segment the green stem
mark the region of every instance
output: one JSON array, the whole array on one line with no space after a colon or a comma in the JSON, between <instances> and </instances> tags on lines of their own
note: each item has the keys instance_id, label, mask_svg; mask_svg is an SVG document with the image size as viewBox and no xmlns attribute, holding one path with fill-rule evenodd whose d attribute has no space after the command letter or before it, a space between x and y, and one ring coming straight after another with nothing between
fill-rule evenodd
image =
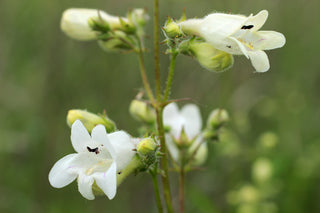
<instances>
[{"instance_id":1,"label":"green stem","mask_svg":"<svg viewBox=\"0 0 320 213\"><path fill-rule=\"evenodd\" d=\"M140 72L144 86L146 92L148 97L152 104L153 102L154 104L154 98L148 79L146 73L146 71L144 63L143 52L141 39L139 37L138 41L139 47L139 56Z\"/></svg>"},{"instance_id":2,"label":"green stem","mask_svg":"<svg viewBox=\"0 0 320 213\"><path fill-rule=\"evenodd\" d=\"M175 66L176 58L178 54L174 52L173 54L172 52L172 54L169 70L168 76L166 84L166 88L164 94L163 102L166 102L169 98L171 91L172 84L174 72Z\"/></svg>"},{"instance_id":3,"label":"green stem","mask_svg":"<svg viewBox=\"0 0 320 213\"><path fill-rule=\"evenodd\" d=\"M159 213L163 213L163 209L161 200L159 188L158 184L157 173L157 164L154 169L155 170L149 173L151 174L153 183L155 196L158 209L158 211Z\"/></svg>"},{"instance_id":4,"label":"green stem","mask_svg":"<svg viewBox=\"0 0 320 213\"><path fill-rule=\"evenodd\" d=\"M163 173L162 175L162 179L163 191L166 204L168 213L172 213L173 211L171 200L171 195L169 182L168 169L168 157L165 139L164 134L163 115L163 109L164 108L160 107L156 109L157 117L157 123L158 131L160 142L160 150L163 155L161 159L161 165Z\"/></svg>"},{"instance_id":5,"label":"green stem","mask_svg":"<svg viewBox=\"0 0 320 213\"><path fill-rule=\"evenodd\" d=\"M183 165L180 169L179 176L179 202L180 208L179 212L182 213L184 213L184 187L185 175L184 168Z\"/></svg>"},{"instance_id":6,"label":"green stem","mask_svg":"<svg viewBox=\"0 0 320 213\"><path fill-rule=\"evenodd\" d=\"M160 69L159 50L159 0L154 0L154 58L155 66L156 92L156 97L158 102L162 101L161 100L161 86Z\"/></svg>"}]
</instances>

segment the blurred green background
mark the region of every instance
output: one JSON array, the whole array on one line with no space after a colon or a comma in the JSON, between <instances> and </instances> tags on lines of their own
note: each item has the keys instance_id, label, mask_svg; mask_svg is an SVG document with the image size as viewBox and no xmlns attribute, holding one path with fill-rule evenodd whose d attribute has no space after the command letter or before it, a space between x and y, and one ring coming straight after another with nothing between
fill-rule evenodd
<instances>
[{"instance_id":1,"label":"blurred green background","mask_svg":"<svg viewBox=\"0 0 320 213\"><path fill-rule=\"evenodd\" d=\"M316 0L242 0L160 0L161 24L168 15L179 19L184 7L188 17L202 17L211 12L217 11L248 15L267 8L270 17L262 29L282 32L286 36L287 42L284 48L267 52L272 66L268 73L256 74L249 60L242 56L236 57L234 67L227 72L216 74L203 70L197 62L183 56L178 58L172 98L192 98L193 102L199 104L204 119L213 108L222 107L229 110L232 120L224 132L221 143L210 144L210 155L203 170L187 175L187 212L240 213L287 213L320 212L320 106L320 62L319 57L320 39L320 2ZM18 1L0 0L0 193L0 212L50 212L139 212L143 213L156 212L151 180L147 174L140 174L127 179L120 187L114 200L110 201L102 196L93 201L87 201L79 193L75 182L61 189L55 189L50 186L47 178L50 169L57 160L73 151L70 141L70 131L65 122L67 111L72 108L88 109L93 112L102 112L105 108L111 118L117 122L117 126L133 134L138 123L129 116L128 105L142 86L135 54L112 54L101 51L95 42L80 42L70 39L60 31L59 24L62 12L69 7L99 8L115 15L125 15L128 8L145 7L152 13L152 0L90 0L62 0L48 1L38 0ZM153 77L153 57L150 51L145 57L150 78ZM168 58L162 55L161 70L167 72ZM177 184L176 175L172 175L172 184ZM175 204L178 200L177 192L173 190ZM151 21L147 29L152 36ZM267 174L261 179L256 175ZM147 41L149 48L151 43L151 37Z\"/></svg>"}]
</instances>

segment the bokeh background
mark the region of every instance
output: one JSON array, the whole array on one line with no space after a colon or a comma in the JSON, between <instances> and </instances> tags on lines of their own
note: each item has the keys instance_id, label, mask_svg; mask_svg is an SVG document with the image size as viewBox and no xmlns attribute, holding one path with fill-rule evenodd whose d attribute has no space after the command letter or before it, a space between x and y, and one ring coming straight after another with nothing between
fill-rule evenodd
<instances>
[{"instance_id":1,"label":"bokeh background","mask_svg":"<svg viewBox=\"0 0 320 213\"><path fill-rule=\"evenodd\" d=\"M183 56L178 58L172 98L189 98L200 106L204 121L212 109L219 107L226 108L232 119L223 133L221 142L210 145L210 154L203 170L187 174L187 212L238 213L287 213L320 212L320 94L320 62L319 57L320 39L320 1L314 0L213 0L160 0L161 24L168 15L179 19L184 7L188 17L201 17L213 11L229 12L248 15L267 8L270 17L262 29L282 32L287 40L285 47L278 50L268 51L271 67L269 73L255 74L250 62L243 56L236 57L234 67L226 72L218 74L207 72L195 61ZM70 131L65 120L68 109L76 108L85 109L97 113L106 109L110 117L117 122L117 126L135 135L138 123L129 116L128 106L141 87L137 59L134 54L112 54L101 51L95 42L80 42L70 39L60 31L59 24L62 12L69 7L99 8L115 15L125 15L128 8L145 7L152 13L152 0L62 0L48 1L38 0L18 1L0 0L0 213L57 212L136 212L143 213L156 212L151 181L147 174L132 176L121 185L114 200L101 197L93 201L87 201L78 193L76 183L61 189L55 189L50 186L47 178L49 170L57 160L73 151L70 141ZM148 75L153 78L153 58L151 52L146 55ZM161 68L163 73L167 73L168 57L162 56ZM172 174L172 184L177 184L176 176ZM152 35L151 21L146 29ZM173 189L174 201L177 202L177 193ZM150 48L152 36L146 41Z\"/></svg>"}]
</instances>

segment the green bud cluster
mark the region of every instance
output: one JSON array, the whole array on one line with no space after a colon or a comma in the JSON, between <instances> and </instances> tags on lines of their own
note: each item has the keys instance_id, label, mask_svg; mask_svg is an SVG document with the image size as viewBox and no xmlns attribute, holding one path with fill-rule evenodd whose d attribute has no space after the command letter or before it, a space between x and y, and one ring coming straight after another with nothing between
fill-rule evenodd
<instances>
[{"instance_id":1,"label":"green bud cluster","mask_svg":"<svg viewBox=\"0 0 320 213\"><path fill-rule=\"evenodd\" d=\"M143 166L142 166L140 170L143 171L150 169L156 163L158 163L158 161L160 154L158 150L159 150L159 146L155 140L155 139L151 137L148 137L143 139L138 143L137 148L137 153Z\"/></svg>"}]
</instances>

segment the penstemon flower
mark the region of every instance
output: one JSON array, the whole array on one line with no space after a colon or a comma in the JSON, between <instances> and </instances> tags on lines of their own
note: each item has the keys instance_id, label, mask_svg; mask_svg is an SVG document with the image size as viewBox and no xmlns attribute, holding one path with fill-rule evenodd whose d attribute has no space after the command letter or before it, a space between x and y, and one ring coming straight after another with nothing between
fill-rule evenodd
<instances>
[{"instance_id":1,"label":"penstemon flower","mask_svg":"<svg viewBox=\"0 0 320 213\"><path fill-rule=\"evenodd\" d=\"M92 129L91 137L81 121L78 120L73 123L71 131L71 139L73 147L77 153L67 155L61 159L54 165L49 174L49 181L52 186L57 188L61 188L71 183L77 178L78 180L78 188L83 197L90 200L95 198L92 188L94 183L111 199L115 196L117 187L117 172L125 168L130 162L134 154L133 150L134 146L129 135L123 131L119 131L107 134L104 125L98 125Z\"/></svg>"},{"instance_id":2,"label":"penstemon flower","mask_svg":"<svg viewBox=\"0 0 320 213\"><path fill-rule=\"evenodd\" d=\"M283 34L273 31L258 31L264 24L268 16L268 11L262 10L256 15L247 17L240 15L235 15L219 13L214 13L209 15L202 19L191 19L180 23L182 29L185 33L194 34L204 38L209 43L219 50L236 55L244 55L251 60L251 62L257 72L263 72L268 71L270 67L268 58L266 54L263 50L268 50L282 47L285 43L285 38Z\"/></svg>"},{"instance_id":3,"label":"penstemon flower","mask_svg":"<svg viewBox=\"0 0 320 213\"><path fill-rule=\"evenodd\" d=\"M163 114L163 119L164 125L170 129L168 134L166 134L167 146L170 153L172 157L175 162L181 162L181 157L178 149L188 148L188 153L185 153L190 156L194 152L196 152L195 158L196 164L201 164L206 159L207 151L207 144L203 143L203 139L201 133L202 121L199 109L196 105L192 104L187 104L179 111L178 107L176 103L171 103L165 107Z\"/></svg>"}]
</instances>

